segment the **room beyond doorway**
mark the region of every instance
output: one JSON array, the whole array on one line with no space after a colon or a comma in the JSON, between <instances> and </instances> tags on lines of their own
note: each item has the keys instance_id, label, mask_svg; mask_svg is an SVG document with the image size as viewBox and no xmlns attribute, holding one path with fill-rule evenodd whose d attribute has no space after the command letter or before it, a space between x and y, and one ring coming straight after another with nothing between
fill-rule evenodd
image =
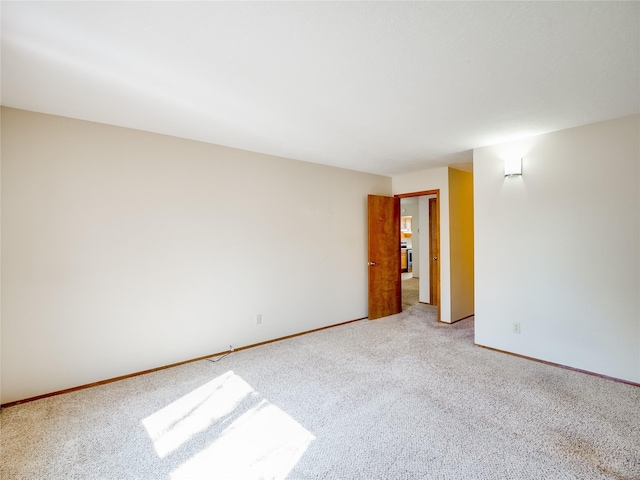
<instances>
[{"instance_id":1,"label":"room beyond doorway","mask_svg":"<svg viewBox=\"0 0 640 480\"><path fill-rule=\"evenodd\" d=\"M439 285L431 280L437 280L439 270L433 258L439 256L432 251L434 241L438 242L437 230L440 226L432 225L432 219L431 202L437 203L438 191L424 191L413 194L397 195L400 199L401 220L400 224L402 271L401 269L402 303L403 309L407 308L415 303L423 303L437 305L437 295L433 294L439 290Z\"/></svg>"},{"instance_id":2,"label":"room beyond doorway","mask_svg":"<svg viewBox=\"0 0 640 480\"><path fill-rule=\"evenodd\" d=\"M419 302L420 274L420 270L418 260L420 256L420 250L419 197L400 198L400 208L401 214L399 227L401 243L400 247L401 263L401 285L402 309L404 310Z\"/></svg>"}]
</instances>

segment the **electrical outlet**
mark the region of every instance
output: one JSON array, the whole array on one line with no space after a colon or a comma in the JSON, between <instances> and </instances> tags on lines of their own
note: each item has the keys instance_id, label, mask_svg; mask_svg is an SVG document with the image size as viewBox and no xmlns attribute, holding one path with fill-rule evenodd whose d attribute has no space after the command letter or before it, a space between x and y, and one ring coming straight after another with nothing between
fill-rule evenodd
<instances>
[{"instance_id":1,"label":"electrical outlet","mask_svg":"<svg viewBox=\"0 0 640 480\"><path fill-rule=\"evenodd\" d=\"M518 334L522 333L521 332L521 327L520 323L516 322L514 322L513 325L513 333Z\"/></svg>"},{"instance_id":2,"label":"electrical outlet","mask_svg":"<svg viewBox=\"0 0 640 480\"><path fill-rule=\"evenodd\" d=\"M261 325L262 323L262 314L257 314L256 317L256 323L257 325Z\"/></svg>"}]
</instances>

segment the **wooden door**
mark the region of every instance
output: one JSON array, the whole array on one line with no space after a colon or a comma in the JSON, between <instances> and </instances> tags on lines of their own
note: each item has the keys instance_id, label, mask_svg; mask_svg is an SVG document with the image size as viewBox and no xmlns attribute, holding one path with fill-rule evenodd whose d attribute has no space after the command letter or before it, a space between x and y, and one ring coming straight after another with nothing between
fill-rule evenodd
<instances>
[{"instance_id":1,"label":"wooden door","mask_svg":"<svg viewBox=\"0 0 640 480\"><path fill-rule=\"evenodd\" d=\"M368 200L368 300L369 312L367 317L371 320L402 312L401 289L400 244L400 207L399 198L369 195Z\"/></svg>"},{"instance_id":2,"label":"wooden door","mask_svg":"<svg viewBox=\"0 0 640 480\"><path fill-rule=\"evenodd\" d=\"M437 198L431 198L429 201L429 229L430 233L429 242L429 253L430 257L429 262L430 286L430 304L439 306L440 302L440 280L439 257L439 238L440 234L439 215L439 207ZM440 318L440 308L438 308L438 321Z\"/></svg>"}]
</instances>

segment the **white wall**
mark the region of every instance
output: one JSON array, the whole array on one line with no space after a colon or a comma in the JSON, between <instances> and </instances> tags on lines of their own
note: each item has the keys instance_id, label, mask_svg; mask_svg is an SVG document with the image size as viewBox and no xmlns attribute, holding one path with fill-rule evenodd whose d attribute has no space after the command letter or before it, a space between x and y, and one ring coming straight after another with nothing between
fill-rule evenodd
<instances>
[{"instance_id":1,"label":"white wall","mask_svg":"<svg viewBox=\"0 0 640 480\"><path fill-rule=\"evenodd\" d=\"M391 178L295 161L139 131L4 108L2 112L2 403L47 393L223 351L231 344L237 347L367 316L367 277L366 194L391 195ZM262 314L263 325L255 325L258 312Z\"/></svg>"},{"instance_id":2,"label":"white wall","mask_svg":"<svg viewBox=\"0 0 640 480\"><path fill-rule=\"evenodd\" d=\"M634 382L640 382L640 116L633 116L474 150L476 296L476 343L483 345ZM503 158L523 157L523 176L503 177ZM512 334L513 322L521 323L521 334Z\"/></svg>"},{"instance_id":3,"label":"white wall","mask_svg":"<svg viewBox=\"0 0 640 480\"><path fill-rule=\"evenodd\" d=\"M441 167L392 177L393 195L431 190L440 190L439 200L440 204L440 280L441 286L440 311L441 321L451 323L450 276L449 229L449 204L448 167ZM429 283L420 281L420 287L419 298L421 302L429 302Z\"/></svg>"}]
</instances>

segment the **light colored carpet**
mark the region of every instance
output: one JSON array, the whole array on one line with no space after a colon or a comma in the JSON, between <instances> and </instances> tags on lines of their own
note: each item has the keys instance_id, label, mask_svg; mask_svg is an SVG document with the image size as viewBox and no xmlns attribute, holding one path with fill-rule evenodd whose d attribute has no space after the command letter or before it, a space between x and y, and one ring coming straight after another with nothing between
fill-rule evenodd
<instances>
[{"instance_id":1,"label":"light colored carpet","mask_svg":"<svg viewBox=\"0 0 640 480\"><path fill-rule=\"evenodd\" d=\"M410 278L402 281L402 305L403 311L419 302L419 278Z\"/></svg>"},{"instance_id":2,"label":"light colored carpet","mask_svg":"<svg viewBox=\"0 0 640 480\"><path fill-rule=\"evenodd\" d=\"M473 346L473 319L451 325L437 324L433 307L418 304L398 315L373 321L366 320L234 353L217 363L201 361L106 385L4 409L1 414L1 473L1 479L141 479L224 478L376 479L640 479L640 389Z\"/></svg>"}]
</instances>

